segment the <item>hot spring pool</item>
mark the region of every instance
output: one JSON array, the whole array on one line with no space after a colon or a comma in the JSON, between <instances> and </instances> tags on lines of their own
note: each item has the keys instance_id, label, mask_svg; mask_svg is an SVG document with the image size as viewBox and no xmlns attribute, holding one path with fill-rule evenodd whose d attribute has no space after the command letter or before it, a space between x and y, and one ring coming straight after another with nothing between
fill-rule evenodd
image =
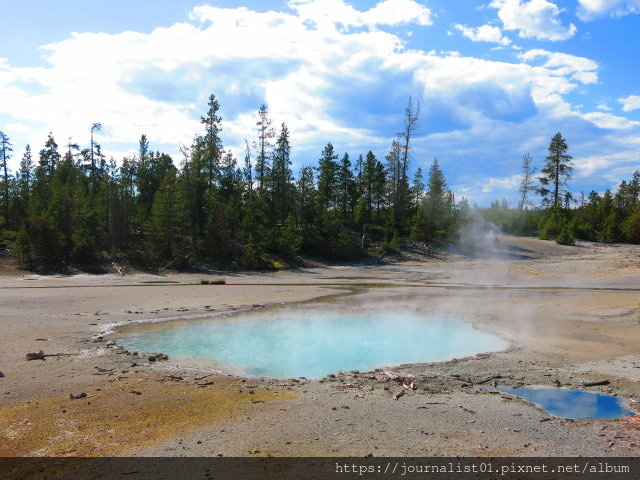
<instances>
[{"instance_id":1,"label":"hot spring pool","mask_svg":"<svg viewBox=\"0 0 640 480\"><path fill-rule=\"evenodd\" d=\"M388 311L371 313L324 313L302 309L184 322L157 324L122 336L119 343L129 350L144 352L163 352L179 362L212 366L241 375L257 376L318 378L342 370L364 370L407 363L438 361L485 352L502 350L508 347L508 341L480 330L465 322L411 312Z\"/></svg>"}]
</instances>

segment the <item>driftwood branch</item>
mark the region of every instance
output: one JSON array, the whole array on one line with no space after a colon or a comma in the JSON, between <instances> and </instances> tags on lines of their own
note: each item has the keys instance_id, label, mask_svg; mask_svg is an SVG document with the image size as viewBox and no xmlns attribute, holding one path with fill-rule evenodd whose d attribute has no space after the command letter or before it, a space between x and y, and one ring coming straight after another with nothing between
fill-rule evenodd
<instances>
[{"instance_id":1,"label":"driftwood branch","mask_svg":"<svg viewBox=\"0 0 640 480\"><path fill-rule=\"evenodd\" d=\"M583 382L582 381L582 385L585 387L598 386L605 385L609 385L611 381L607 380L597 380L599 381Z\"/></svg>"},{"instance_id":2,"label":"driftwood branch","mask_svg":"<svg viewBox=\"0 0 640 480\"><path fill-rule=\"evenodd\" d=\"M394 381L400 386L410 391L415 391L417 388L413 381L410 377L404 377L400 375L393 372L386 370L382 370L390 379Z\"/></svg>"},{"instance_id":3,"label":"driftwood branch","mask_svg":"<svg viewBox=\"0 0 640 480\"><path fill-rule=\"evenodd\" d=\"M75 356L80 354L74 353L63 353L49 354L45 354L44 351L40 350L39 352L33 353L27 353L26 356L27 361L32 360L45 360L45 357L50 357L71 356Z\"/></svg>"}]
</instances>

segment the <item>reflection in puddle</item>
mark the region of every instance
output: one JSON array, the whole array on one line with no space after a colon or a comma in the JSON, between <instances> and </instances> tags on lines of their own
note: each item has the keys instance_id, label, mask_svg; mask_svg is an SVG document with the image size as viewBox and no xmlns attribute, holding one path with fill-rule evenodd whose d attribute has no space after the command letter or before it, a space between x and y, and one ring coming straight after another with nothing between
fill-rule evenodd
<instances>
[{"instance_id":1,"label":"reflection in puddle","mask_svg":"<svg viewBox=\"0 0 640 480\"><path fill-rule=\"evenodd\" d=\"M623 399L609 395L599 393L543 387L530 387L514 388L498 387L497 390L523 398L549 413L559 417L581 419L617 419L622 417L635 415L631 410L627 408L626 403Z\"/></svg>"},{"instance_id":2,"label":"reflection in puddle","mask_svg":"<svg viewBox=\"0 0 640 480\"><path fill-rule=\"evenodd\" d=\"M264 375L278 377L302 377L316 378L342 370L368 370L379 367L410 363L437 361L484 352L502 350L508 347L508 343L500 338L473 328L470 324L461 321L394 310L372 313L325 313L314 310L301 309L272 312L265 314L160 325L123 336L119 342L129 350L166 353L172 358L193 363L206 364L243 375Z\"/></svg>"}]
</instances>

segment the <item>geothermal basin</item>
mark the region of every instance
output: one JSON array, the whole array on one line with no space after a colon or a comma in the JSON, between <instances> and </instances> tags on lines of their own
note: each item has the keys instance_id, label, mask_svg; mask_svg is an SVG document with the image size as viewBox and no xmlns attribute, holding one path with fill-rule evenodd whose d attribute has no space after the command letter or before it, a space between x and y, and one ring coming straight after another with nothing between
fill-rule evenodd
<instances>
[{"instance_id":1,"label":"geothermal basin","mask_svg":"<svg viewBox=\"0 0 640 480\"><path fill-rule=\"evenodd\" d=\"M510 345L505 339L475 328L469 323L445 316L409 311L358 312L339 310L326 311L303 309L282 309L261 314L247 314L228 317L142 325L121 337L119 343L129 350L166 353L178 363L214 367L230 373L253 376L318 378L342 370L346 371L355 370L363 371L402 364L440 361L486 352L504 350Z\"/></svg>"}]
</instances>

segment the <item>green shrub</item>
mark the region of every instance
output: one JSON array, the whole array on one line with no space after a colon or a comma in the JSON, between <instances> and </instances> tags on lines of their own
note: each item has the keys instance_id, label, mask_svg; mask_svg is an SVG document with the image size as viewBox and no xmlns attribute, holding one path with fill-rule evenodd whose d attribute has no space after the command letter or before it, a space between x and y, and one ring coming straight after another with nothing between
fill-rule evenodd
<instances>
[{"instance_id":1,"label":"green shrub","mask_svg":"<svg viewBox=\"0 0 640 480\"><path fill-rule=\"evenodd\" d=\"M541 239L547 239L554 238L559 236L566 222L564 216L560 207L556 206L550 210L550 214L544 221L540 230L539 237Z\"/></svg>"},{"instance_id":2,"label":"green shrub","mask_svg":"<svg viewBox=\"0 0 640 480\"><path fill-rule=\"evenodd\" d=\"M569 224L565 224L559 234L556 238L556 243L563 245L575 245L575 241L574 230L573 226L570 222Z\"/></svg>"},{"instance_id":3,"label":"green shrub","mask_svg":"<svg viewBox=\"0 0 640 480\"><path fill-rule=\"evenodd\" d=\"M399 252L400 242L400 236L396 230L390 240L386 240L382 243L381 247L385 253L395 253Z\"/></svg>"},{"instance_id":4,"label":"green shrub","mask_svg":"<svg viewBox=\"0 0 640 480\"><path fill-rule=\"evenodd\" d=\"M603 225L602 231L598 234L597 239L599 242L608 243L614 243L617 239L617 230L618 232L617 219L615 213L611 212L606 218Z\"/></svg>"},{"instance_id":5,"label":"green shrub","mask_svg":"<svg viewBox=\"0 0 640 480\"><path fill-rule=\"evenodd\" d=\"M622 227L622 231L625 241L636 244L640 243L640 206L635 208L635 209L623 223Z\"/></svg>"}]
</instances>

